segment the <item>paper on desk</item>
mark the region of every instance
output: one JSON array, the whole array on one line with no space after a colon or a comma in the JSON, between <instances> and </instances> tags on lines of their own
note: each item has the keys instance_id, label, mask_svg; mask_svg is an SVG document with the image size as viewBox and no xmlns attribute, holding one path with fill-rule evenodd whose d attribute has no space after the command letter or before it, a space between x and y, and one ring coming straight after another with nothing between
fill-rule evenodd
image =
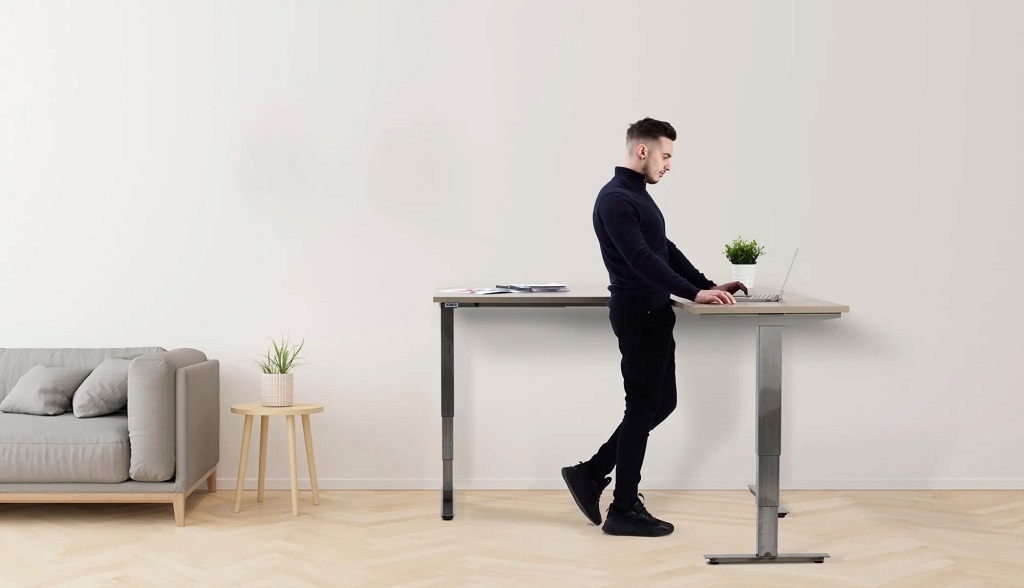
<instances>
[{"instance_id":1,"label":"paper on desk","mask_svg":"<svg viewBox=\"0 0 1024 588\"><path fill-rule=\"evenodd\" d=\"M446 289L438 291L441 293L465 294L480 295L515 293L515 290L503 288L471 288L461 289L457 288L455 289Z\"/></svg>"}]
</instances>

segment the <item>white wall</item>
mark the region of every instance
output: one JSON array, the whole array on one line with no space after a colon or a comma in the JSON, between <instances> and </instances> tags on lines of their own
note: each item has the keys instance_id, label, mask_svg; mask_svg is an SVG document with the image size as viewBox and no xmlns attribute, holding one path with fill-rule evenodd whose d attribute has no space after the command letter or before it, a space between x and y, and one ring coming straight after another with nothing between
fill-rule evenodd
<instances>
[{"instance_id":1,"label":"white wall","mask_svg":"<svg viewBox=\"0 0 1024 588\"><path fill-rule=\"evenodd\" d=\"M679 130L672 173L651 191L664 210L672 239L714 280L730 279L722 245L741 233L767 245L758 282L777 286L794 247L802 247L791 290L851 305L849 317L790 331L785 339L783 488L1024 488L1021 314L1004 297L1022 291L1017 236L1024 182L1024 4L1016 2L662 2L620 2L0 2L0 345L7 347L160 345L197 347L222 362L222 482L233 488L242 420L227 408L258 397L258 375L249 361L282 331L306 340L306 365L295 371L299 400L327 403L327 413L312 417L323 488L438 488L440 483L439 319L430 298L435 287L484 286L507 280L560 280L578 288L606 283L590 217L593 198L621 159L625 126L646 115L670 121ZM623 407L615 342L602 309L458 311L456 477L460 488L559 488L558 467L588 458L617 423ZM643 488L739 488L753 478L753 331L706 325L684 317L677 328L680 398L678 412L651 437ZM269 469L272 485L284 487L288 474L282 421L274 422Z\"/></svg>"}]
</instances>

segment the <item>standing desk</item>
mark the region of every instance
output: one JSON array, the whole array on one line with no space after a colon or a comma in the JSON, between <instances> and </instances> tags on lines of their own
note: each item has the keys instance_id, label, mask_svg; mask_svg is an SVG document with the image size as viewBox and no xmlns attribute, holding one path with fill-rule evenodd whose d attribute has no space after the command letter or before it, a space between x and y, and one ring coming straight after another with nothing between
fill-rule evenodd
<instances>
[{"instance_id":1,"label":"standing desk","mask_svg":"<svg viewBox=\"0 0 1024 588\"><path fill-rule=\"evenodd\" d=\"M779 554L778 549L778 518L785 515L785 509L780 510L779 497L781 441L782 361L782 332L784 327L837 318L848 312L850 307L788 293L783 301L770 303L742 302L735 305L706 305L673 298L673 306L696 317L702 322L749 325L757 328L756 357L756 453L758 459L755 484L749 487L757 502L756 535L756 552L752 554L706 554L708 564L733 563L763 563L822 562L830 555L822 553ZM441 307L441 383L443 480L441 514L444 521L454 518L453 458L454 454L454 311L459 308L502 307L606 307L609 297L606 290L576 292L496 294L487 295L435 292L433 301Z\"/></svg>"},{"instance_id":2,"label":"standing desk","mask_svg":"<svg viewBox=\"0 0 1024 588\"><path fill-rule=\"evenodd\" d=\"M443 481L441 514L444 520L451 520L454 516L453 476L454 386L454 311L458 308L501 307L606 307L609 297L607 290L595 290L587 292L571 292L491 294L486 295L436 292L433 301L440 304L441 316L441 389Z\"/></svg>"},{"instance_id":3,"label":"standing desk","mask_svg":"<svg viewBox=\"0 0 1024 588\"><path fill-rule=\"evenodd\" d=\"M718 305L696 304L687 300L674 300L674 305L689 314L697 316L701 322L750 325L757 328L755 386L756 418L755 439L757 459L756 483L750 487L757 500L756 539L756 552L752 554L705 554L708 564L733 563L783 563L806 562L822 563L829 555L825 553L780 554L778 550L778 518L786 512L780 512L779 498L781 441L782 361L782 335L784 327L837 318L850 311L847 306L787 293L780 302L740 302L734 305Z\"/></svg>"}]
</instances>

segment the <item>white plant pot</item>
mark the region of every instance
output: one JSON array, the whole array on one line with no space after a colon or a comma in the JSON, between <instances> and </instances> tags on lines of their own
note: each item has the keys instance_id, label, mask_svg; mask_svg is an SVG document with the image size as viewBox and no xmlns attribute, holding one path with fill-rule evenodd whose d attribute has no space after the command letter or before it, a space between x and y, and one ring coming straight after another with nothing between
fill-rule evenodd
<instances>
[{"instance_id":1,"label":"white plant pot","mask_svg":"<svg viewBox=\"0 0 1024 588\"><path fill-rule=\"evenodd\" d=\"M261 394L263 406L274 407L285 407L293 405L293 374L289 373L285 374L261 374Z\"/></svg>"},{"instance_id":2,"label":"white plant pot","mask_svg":"<svg viewBox=\"0 0 1024 588\"><path fill-rule=\"evenodd\" d=\"M742 282L748 289L755 287L755 276L756 264L732 264L733 274L733 280Z\"/></svg>"}]
</instances>

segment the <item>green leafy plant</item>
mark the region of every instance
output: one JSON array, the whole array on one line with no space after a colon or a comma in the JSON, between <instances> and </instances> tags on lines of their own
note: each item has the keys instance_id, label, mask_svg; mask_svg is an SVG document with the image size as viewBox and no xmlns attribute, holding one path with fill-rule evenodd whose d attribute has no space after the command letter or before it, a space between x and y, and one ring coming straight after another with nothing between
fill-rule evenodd
<instances>
[{"instance_id":1,"label":"green leafy plant","mask_svg":"<svg viewBox=\"0 0 1024 588\"><path fill-rule=\"evenodd\" d=\"M727 243L725 247L725 253L728 260L733 264L755 264L760 256L765 254L763 246L759 246L756 240L749 241L745 241L738 237L731 243Z\"/></svg>"},{"instance_id":2,"label":"green leafy plant","mask_svg":"<svg viewBox=\"0 0 1024 588\"><path fill-rule=\"evenodd\" d=\"M304 345L304 339L299 345L294 345L290 344L287 338L282 337L282 341L280 344L271 337L272 346L268 351L265 357L258 358L255 362L265 374L287 374L291 370L298 365L299 353Z\"/></svg>"}]
</instances>

